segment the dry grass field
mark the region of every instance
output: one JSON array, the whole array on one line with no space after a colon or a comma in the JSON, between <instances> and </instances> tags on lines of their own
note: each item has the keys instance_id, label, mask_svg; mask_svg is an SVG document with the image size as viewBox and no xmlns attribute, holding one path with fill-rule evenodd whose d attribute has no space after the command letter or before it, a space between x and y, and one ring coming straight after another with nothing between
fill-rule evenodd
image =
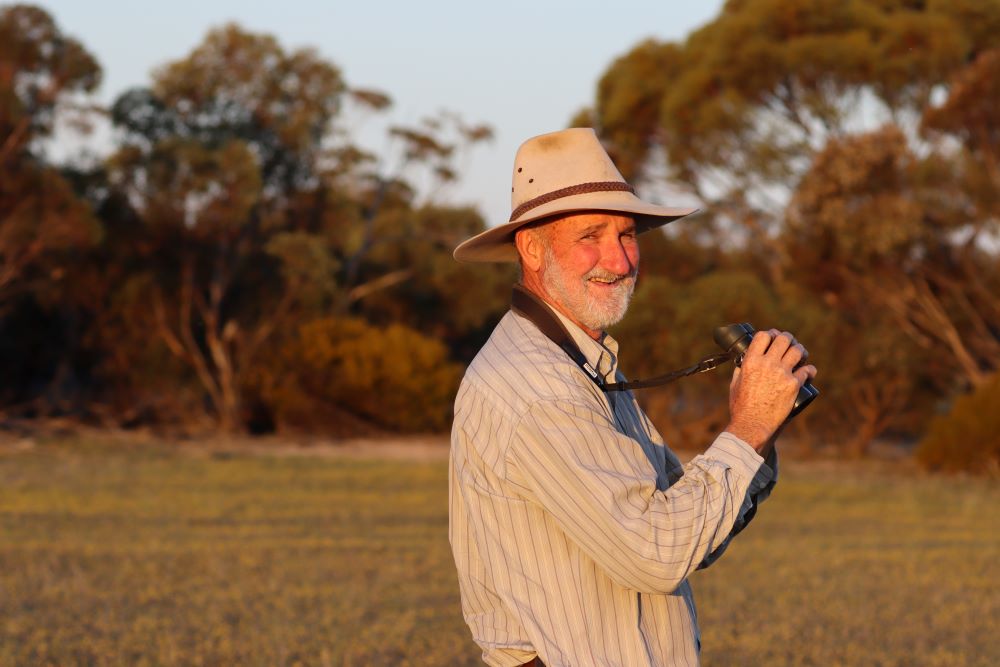
<instances>
[{"instance_id":1,"label":"dry grass field","mask_svg":"<svg viewBox=\"0 0 1000 667\"><path fill-rule=\"evenodd\" d=\"M363 455L280 456L104 441L98 437L74 437L0 451L0 665L480 665L462 620L446 531L446 466L439 456L369 458ZM1000 665L1000 489L995 481L927 477L881 465L787 464L772 498L719 564L694 576L707 665Z\"/></svg>"}]
</instances>

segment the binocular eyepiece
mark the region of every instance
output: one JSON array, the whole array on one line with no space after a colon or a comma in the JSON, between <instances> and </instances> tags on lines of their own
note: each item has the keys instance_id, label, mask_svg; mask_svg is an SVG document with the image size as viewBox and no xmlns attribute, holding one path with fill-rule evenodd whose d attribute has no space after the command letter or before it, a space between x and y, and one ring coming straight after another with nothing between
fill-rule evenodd
<instances>
[{"instance_id":1,"label":"binocular eyepiece","mask_svg":"<svg viewBox=\"0 0 1000 667\"><path fill-rule=\"evenodd\" d=\"M717 327L713 333L714 340L733 360L736 366L740 366L744 355L752 340L756 330L748 323L740 323ZM819 393L818 389L808 380L799 390L793 407L787 419L791 419L805 408Z\"/></svg>"}]
</instances>

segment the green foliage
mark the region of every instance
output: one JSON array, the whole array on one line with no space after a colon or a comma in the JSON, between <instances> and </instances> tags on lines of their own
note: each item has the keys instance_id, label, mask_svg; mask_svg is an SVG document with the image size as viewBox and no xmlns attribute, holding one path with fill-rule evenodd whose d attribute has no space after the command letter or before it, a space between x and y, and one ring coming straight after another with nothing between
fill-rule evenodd
<instances>
[{"instance_id":1,"label":"green foliage","mask_svg":"<svg viewBox=\"0 0 1000 667\"><path fill-rule=\"evenodd\" d=\"M659 129L664 133L664 146L687 179L707 166L753 170L756 181L782 178L788 173L779 163L809 154L825 133L842 134L863 94L869 91L890 110L922 109L932 89L964 63L971 50L968 33L973 28L933 5L914 9L901 0L877 4L859 0L752 0L728 3L717 19L692 35L684 46L685 65L663 99ZM991 7L992 16L1000 17L1000 5Z\"/></svg>"},{"instance_id":2,"label":"green foliage","mask_svg":"<svg viewBox=\"0 0 1000 667\"><path fill-rule=\"evenodd\" d=\"M330 251L329 247L322 236L303 232L283 232L272 237L265 246L266 252L280 262L283 279L296 291L299 302L317 308L328 302L337 289L336 276L340 264Z\"/></svg>"},{"instance_id":3,"label":"green foliage","mask_svg":"<svg viewBox=\"0 0 1000 667\"><path fill-rule=\"evenodd\" d=\"M260 164L264 182L282 191L315 175L315 161L321 150L321 141L331 129L330 124L340 111L346 88L338 69L309 48L286 52L273 36L248 32L233 23L211 31L189 56L163 66L154 73L153 86L149 92L138 91L122 97L116 105L115 117L120 126L141 137L158 139L177 136L213 146L220 142L238 139L251 144Z\"/></svg>"},{"instance_id":4,"label":"green foliage","mask_svg":"<svg viewBox=\"0 0 1000 667\"><path fill-rule=\"evenodd\" d=\"M801 260L816 259L809 265L816 271L820 262L828 262L832 270L866 271L878 263L903 261L928 232L919 199L913 197L913 165L915 158L908 150L905 137L898 128L891 126L875 133L849 136L839 141L832 141L816 156L812 167L800 183L789 208L786 240L797 235L794 251ZM796 251L812 254L804 257Z\"/></svg>"},{"instance_id":5,"label":"green foliage","mask_svg":"<svg viewBox=\"0 0 1000 667\"><path fill-rule=\"evenodd\" d=\"M26 5L0 6L0 175L0 307L17 292L58 289L58 280L64 275L67 251L88 248L100 239L101 228L86 202L77 197L70 183L55 169L37 158L33 153L40 140L52 132L57 105L69 106L73 96L96 89L102 72L95 59L80 43L63 33L49 14L39 8ZM24 283L35 277L34 286Z\"/></svg>"},{"instance_id":6,"label":"green foliage","mask_svg":"<svg viewBox=\"0 0 1000 667\"><path fill-rule=\"evenodd\" d=\"M453 343L483 326L493 300L450 288L446 281L461 278L449 256L446 269L442 258L470 229L483 227L480 217L469 210L414 206L414 187L399 174L378 173L378 161L355 146L339 126L345 101L376 111L389 106L389 96L373 91L347 88L337 68L309 50L285 51L273 36L249 32L232 24L211 31L190 54L155 71L151 87L129 91L116 100L111 116L125 138L106 166L114 194L143 225L142 240L155 248L148 263L132 269L151 285L155 337L200 383L222 428L240 430L261 390L251 380L270 340L293 340L298 326L325 313L362 315L378 323L396 322L427 330ZM454 113L439 118L426 120L419 128L392 127L390 135L403 146L402 163L428 169L442 182L455 179L450 160L469 144L490 139L486 126L468 126ZM395 405L390 415L372 415L361 397L330 415L354 415L396 428L442 428L444 403L434 390L420 396L431 404L428 414L414 415ZM447 355L390 326L386 339L377 333L366 340L390 346L398 342L417 357L409 362L387 354L386 365L399 360L401 377L426 355L443 361ZM279 401L280 420L304 425L307 401ZM371 383L396 379L387 371L358 381L370 391ZM313 401L329 401L331 388L315 388ZM458 134L459 142L445 139L445 128Z\"/></svg>"},{"instance_id":7,"label":"green foliage","mask_svg":"<svg viewBox=\"0 0 1000 667\"><path fill-rule=\"evenodd\" d=\"M71 184L54 169L36 164L30 160L7 166L0 181L0 304L8 296L17 282L34 277L44 278L33 287L46 291L59 288L50 282L55 272L59 276L59 266L66 266L66 259L75 251L85 250L101 240L102 228L87 202L79 198L73 190Z\"/></svg>"},{"instance_id":8,"label":"green foliage","mask_svg":"<svg viewBox=\"0 0 1000 667\"><path fill-rule=\"evenodd\" d=\"M0 166L13 154L28 150L34 139L50 135L54 126L56 105L75 93L90 92L96 89L101 80L101 69L95 58L76 40L63 33L49 14L39 7L19 4L0 6L0 135L3 139L0 160Z\"/></svg>"},{"instance_id":9,"label":"green foliage","mask_svg":"<svg viewBox=\"0 0 1000 667\"><path fill-rule=\"evenodd\" d=\"M462 369L447 360L447 350L440 342L399 324L378 328L354 318L325 318L302 325L298 331L256 375L260 394L273 411L279 426L327 429L345 429L345 414L391 429L413 431L443 430L449 425L452 404Z\"/></svg>"},{"instance_id":10,"label":"green foliage","mask_svg":"<svg viewBox=\"0 0 1000 667\"><path fill-rule=\"evenodd\" d=\"M229 25L210 31L191 52L157 69L146 87L122 93L110 111L120 141L108 163L88 173L61 173L36 153L52 129L56 110L73 110L75 96L95 89L101 72L93 57L39 8L17 5L0 8L0 310L8 336L0 360L12 368L0 395L24 399L58 377L125 423L153 413L172 423L200 417L208 409L224 428L242 429L251 406L271 407L282 425L346 432L374 422L393 429L445 427L450 395L458 371L445 360L470 360L506 307L513 268L456 264L450 256L455 243L486 228L472 209L434 205L433 193L459 176L464 151L492 133L449 112L390 130L389 154L376 156L355 146L345 118L390 107L388 94L349 86L338 68L311 50L286 50L274 37ZM931 405L956 386L979 385L1000 365L1000 267L994 245L1000 219L1000 142L997 89L1000 78L1000 0L730 0L716 18L681 44L646 40L608 66L592 107L578 119L595 124L623 172L635 182L699 197L707 213L675 230L642 236L643 278L630 314L620 328L624 369L632 378L661 373L712 352L711 329L728 320L791 329L807 344L821 370L822 400L801 419L821 441L858 454L880 433L916 436ZM725 419L724 371L639 396L673 443L699 442ZM365 401L400 386L390 410ZM356 389L339 396L331 377L346 373ZM353 376L342 366L351 354L364 361ZM33 334L39 322L53 333Z\"/></svg>"},{"instance_id":11,"label":"green foliage","mask_svg":"<svg viewBox=\"0 0 1000 667\"><path fill-rule=\"evenodd\" d=\"M597 88L592 121L634 176L663 180L699 197L712 217L698 226L721 246L743 245L741 251L706 266L739 268L755 274L781 303L781 326L796 331L811 350L821 372L823 410L811 409L807 421L845 451L862 454L871 438L892 429L913 434L923 410L956 380L979 385L990 370L1000 367L1000 305L995 287L1000 279L994 241L1000 209L1000 150L995 99L1000 2L912 2L908 0L731 0L716 18L679 44L645 41L610 65ZM694 296L678 293L679 302Z\"/></svg>"},{"instance_id":12,"label":"green foliage","mask_svg":"<svg viewBox=\"0 0 1000 667\"><path fill-rule=\"evenodd\" d=\"M172 228L195 239L211 242L220 238L235 238L262 193L261 175L251 146L239 140L228 141L217 147L211 147L201 142L172 138L161 141L148 151L132 146L125 147L109 160L108 165L113 183L138 203L144 222L150 226Z\"/></svg>"},{"instance_id":13,"label":"green foliage","mask_svg":"<svg viewBox=\"0 0 1000 667\"><path fill-rule=\"evenodd\" d=\"M149 336L157 327L156 317L149 307L150 295L157 289L148 275L138 274L126 276L112 293L103 295L110 301L99 305L99 316L86 330L83 345L96 359L90 372L99 388L94 407L102 419L130 426L149 424L172 424L184 427L207 424L203 394L198 385L198 379L188 366L176 363L169 350L158 338Z\"/></svg>"},{"instance_id":14,"label":"green foliage","mask_svg":"<svg viewBox=\"0 0 1000 667\"><path fill-rule=\"evenodd\" d=\"M973 223L990 227L994 233L1000 228L1000 145L1000 111L994 101L1000 97L1000 47L979 54L975 61L956 73L951 80L948 97L941 105L925 109L920 130L927 136L938 139L945 137L958 140L964 149L959 162L957 189L966 194L967 204L975 207L975 215L971 216Z\"/></svg>"},{"instance_id":15,"label":"green foliage","mask_svg":"<svg viewBox=\"0 0 1000 667\"><path fill-rule=\"evenodd\" d=\"M648 157L659 119L660 103L671 81L680 71L681 48L671 43L663 44L648 40L633 48L629 53L613 62L598 83L596 116L599 120L602 134L609 144L609 153L627 180L639 175Z\"/></svg>"},{"instance_id":16,"label":"green foliage","mask_svg":"<svg viewBox=\"0 0 1000 667\"><path fill-rule=\"evenodd\" d=\"M932 373L924 361L926 355L913 341L900 335L892 315L865 302L863 296L855 300L848 291L824 304L807 291L801 290L795 295L781 300L789 311L789 327L809 349L810 359L821 370L816 382L821 389L821 396L809 410L796 420L800 429L796 434L800 438L811 438L807 444L814 448L827 447L853 457L864 456L875 439L893 429L897 434L919 432L933 394L930 390Z\"/></svg>"},{"instance_id":17,"label":"green foliage","mask_svg":"<svg viewBox=\"0 0 1000 667\"><path fill-rule=\"evenodd\" d=\"M997 408L1000 403L1000 374L996 374L991 381L955 399L948 414L935 416L931 421L926 435L919 445L916 454L919 461L928 469L953 472L960 471L996 475L1000 472L1000 412Z\"/></svg>"},{"instance_id":18,"label":"green foliage","mask_svg":"<svg viewBox=\"0 0 1000 667\"><path fill-rule=\"evenodd\" d=\"M338 70L309 50L286 52L273 37L228 26L210 32L190 54L157 70L150 88L128 91L116 100L110 116L124 138L107 165L113 195L130 206L115 213L135 217L143 227L142 242L154 247L145 265L131 267L134 274L149 283L156 338L199 382L222 429L241 430L244 412L243 379L265 343L276 331L292 328L299 312L323 307L334 291L338 264L321 236L326 201L321 184L323 147L346 90Z\"/></svg>"},{"instance_id":19,"label":"green foliage","mask_svg":"<svg viewBox=\"0 0 1000 667\"><path fill-rule=\"evenodd\" d=\"M2 335L0 364L6 371L0 381L1 400L34 414L65 410L80 399L78 372L85 371L87 360L81 355L79 322L87 316L80 310L82 275L86 270L80 257L101 242L104 229L88 202L79 196L71 179L44 159L43 146L54 130L57 112L62 123L73 124L87 93L94 91L100 81L101 69L93 55L60 28L44 9L21 4L0 6L0 312ZM60 394L54 401L45 394Z\"/></svg>"},{"instance_id":20,"label":"green foliage","mask_svg":"<svg viewBox=\"0 0 1000 667\"><path fill-rule=\"evenodd\" d=\"M806 286L787 285L776 290L750 271L720 268L690 280L672 280L667 277L644 275L625 319L612 331L621 344L621 368L632 379L649 377L687 366L717 351L711 333L718 325L747 321L759 329L790 330L810 351L810 360L822 370L817 380L822 398L795 420L789 434L805 448L829 447L854 456L864 455L872 441L887 430L912 431L919 428L930 397L926 389L931 373L921 362L922 352L912 341L900 337L890 314L855 301L819 297ZM728 364L715 371L685 379L662 388L638 391L637 398L669 443L689 448L708 441L728 420L727 389L732 369Z\"/></svg>"},{"instance_id":21,"label":"green foliage","mask_svg":"<svg viewBox=\"0 0 1000 667\"><path fill-rule=\"evenodd\" d=\"M388 211L376 221L380 238L396 238L398 242L381 244L370 252L366 278L384 275L395 267L405 267L405 275L389 289L373 290L359 302L359 311L375 323L398 322L458 346L487 327L491 328L507 309L511 285L515 279L513 267L506 265L472 265L457 263L452 256L452 250L460 241L486 229L482 217L473 209L436 206L424 206L419 208Z\"/></svg>"},{"instance_id":22,"label":"green foliage","mask_svg":"<svg viewBox=\"0 0 1000 667\"><path fill-rule=\"evenodd\" d=\"M1000 22L1000 2L954 5L946 2L914 3L897 0L873 3L867 0L741 0L727 3L718 17L688 37L683 44L644 42L610 65L597 88L594 122L630 175L660 177L664 160L668 175L719 213L754 232L777 226L787 191L809 167L813 157L829 139L871 129L888 119L912 126L928 104L933 90L939 89L978 52L999 44L997 34L982 29Z\"/></svg>"},{"instance_id":23,"label":"green foliage","mask_svg":"<svg viewBox=\"0 0 1000 667\"><path fill-rule=\"evenodd\" d=\"M896 331L890 326L879 327L896 340L897 347L928 347L929 340L936 340L953 359L953 365L975 384L981 381L980 367L1000 367L1000 341L994 333L1000 323L997 297L984 286L997 279L996 253L980 248L975 241L995 228L989 197L979 198L976 187L964 187L988 170L974 168L972 155L966 154L953 161L940 151L921 158L908 148L906 138L896 126L889 126L878 131L830 141L801 180L789 206L781 240L789 257L794 259L786 275L798 279L824 297L836 295L852 309L851 319L872 322L885 319L880 310L888 310L897 321ZM950 382L946 376L937 378L943 384Z\"/></svg>"}]
</instances>

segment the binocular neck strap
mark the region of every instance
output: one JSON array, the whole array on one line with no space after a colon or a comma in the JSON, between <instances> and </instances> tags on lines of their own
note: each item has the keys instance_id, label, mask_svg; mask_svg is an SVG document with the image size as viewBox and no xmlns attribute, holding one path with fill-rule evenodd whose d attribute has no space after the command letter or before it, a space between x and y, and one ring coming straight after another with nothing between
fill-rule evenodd
<instances>
[{"instance_id":1,"label":"binocular neck strap","mask_svg":"<svg viewBox=\"0 0 1000 667\"><path fill-rule=\"evenodd\" d=\"M606 384L581 351L556 315L549 306L521 285L515 285L512 292L511 309L536 325L538 329L566 353L602 391L608 392L647 388L666 384L680 378L714 369L731 358L728 354L723 353L710 356L689 367L649 379L630 382L621 382Z\"/></svg>"},{"instance_id":2,"label":"binocular neck strap","mask_svg":"<svg viewBox=\"0 0 1000 667\"><path fill-rule=\"evenodd\" d=\"M511 309L516 313L531 321L545 335L559 347L599 386L603 389L604 385L597 371L591 366L562 323L548 305L520 285L515 285L512 292Z\"/></svg>"}]
</instances>

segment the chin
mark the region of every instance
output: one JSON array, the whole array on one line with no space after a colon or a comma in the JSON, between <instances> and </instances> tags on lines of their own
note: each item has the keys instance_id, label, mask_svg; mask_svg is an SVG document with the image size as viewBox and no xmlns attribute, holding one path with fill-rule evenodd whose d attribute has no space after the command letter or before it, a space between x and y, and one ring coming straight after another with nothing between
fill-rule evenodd
<instances>
[{"instance_id":1,"label":"chin","mask_svg":"<svg viewBox=\"0 0 1000 667\"><path fill-rule=\"evenodd\" d=\"M619 308L613 310L607 309L600 313L589 313L590 317L584 318L580 318L580 321L585 323L591 329L598 331L602 331L615 325L623 319L627 311L628 304L627 302Z\"/></svg>"}]
</instances>

